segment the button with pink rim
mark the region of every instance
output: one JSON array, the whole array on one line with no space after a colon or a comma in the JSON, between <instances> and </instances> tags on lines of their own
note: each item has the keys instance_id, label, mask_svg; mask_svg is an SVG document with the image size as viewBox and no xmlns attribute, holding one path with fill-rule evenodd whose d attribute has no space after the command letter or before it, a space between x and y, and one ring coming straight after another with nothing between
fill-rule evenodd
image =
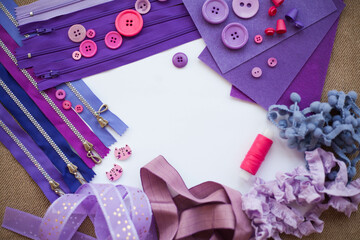
<instances>
[{"instance_id":1,"label":"button with pink rim","mask_svg":"<svg viewBox=\"0 0 360 240\"><path fill-rule=\"evenodd\" d=\"M62 103L62 107L66 110L72 109L71 108L72 105L70 101L66 100Z\"/></svg>"},{"instance_id":2,"label":"button with pink rim","mask_svg":"<svg viewBox=\"0 0 360 240\"><path fill-rule=\"evenodd\" d=\"M263 39L264 38L260 35L256 35L254 38L255 43L259 44L262 43Z\"/></svg>"},{"instance_id":3,"label":"button with pink rim","mask_svg":"<svg viewBox=\"0 0 360 240\"><path fill-rule=\"evenodd\" d=\"M85 27L80 24L76 24L72 26L71 26L68 31L68 36L71 41L76 42L80 42L84 40L86 36L86 31Z\"/></svg>"},{"instance_id":4,"label":"button with pink rim","mask_svg":"<svg viewBox=\"0 0 360 240\"><path fill-rule=\"evenodd\" d=\"M82 55L82 56L87 57L87 58L92 57L96 54L97 50L97 46L95 42L91 40L84 40L80 45L79 49Z\"/></svg>"},{"instance_id":5,"label":"button with pink rim","mask_svg":"<svg viewBox=\"0 0 360 240\"><path fill-rule=\"evenodd\" d=\"M117 30L121 35L129 37L137 35L142 30L143 26L143 18L137 11L129 9L121 12L120 12L116 18L115 22L115 26Z\"/></svg>"},{"instance_id":6,"label":"button with pink rim","mask_svg":"<svg viewBox=\"0 0 360 240\"><path fill-rule=\"evenodd\" d=\"M268 60L268 66L271 67L275 67L277 64L277 59L273 57L270 57Z\"/></svg>"},{"instance_id":7,"label":"button with pink rim","mask_svg":"<svg viewBox=\"0 0 360 240\"><path fill-rule=\"evenodd\" d=\"M232 7L234 12L238 17L247 19L252 17L255 16L259 9L259 0L233 0L232 3Z\"/></svg>"},{"instance_id":8,"label":"button with pink rim","mask_svg":"<svg viewBox=\"0 0 360 240\"><path fill-rule=\"evenodd\" d=\"M221 37L223 42L225 46L231 49L239 49L241 48L247 43L248 39L248 32L246 28L246 27L239 23L230 23L223 29Z\"/></svg>"},{"instance_id":9,"label":"button with pink rim","mask_svg":"<svg viewBox=\"0 0 360 240\"><path fill-rule=\"evenodd\" d=\"M74 51L72 54L72 58L75 60L80 60L82 56L80 52L81 51Z\"/></svg>"},{"instance_id":10,"label":"button with pink rim","mask_svg":"<svg viewBox=\"0 0 360 240\"><path fill-rule=\"evenodd\" d=\"M91 29L89 29L88 31L87 29L86 36L91 39L95 37L96 33L95 30Z\"/></svg>"},{"instance_id":11,"label":"button with pink rim","mask_svg":"<svg viewBox=\"0 0 360 240\"><path fill-rule=\"evenodd\" d=\"M58 89L55 94L56 98L59 100L63 100L66 96L66 92L62 89Z\"/></svg>"},{"instance_id":12,"label":"button with pink rim","mask_svg":"<svg viewBox=\"0 0 360 240\"><path fill-rule=\"evenodd\" d=\"M78 114L79 113L83 112L83 106L81 105L77 105L75 106L75 110Z\"/></svg>"},{"instance_id":13,"label":"button with pink rim","mask_svg":"<svg viewBox=\"0 0 360 240\"><path fill-rule=\"evenodd\" d=\"M140 13L141 14L145 14L149 12L151 8L151 2L150 4L149 0L137 0L135 3L135 7L136 11Z\"/></svg>"},{"instance_id":14,"label":"button with pink rim","mask_svg":"<svg viewBox=\"0 0 360 240\"><path fill-rule=\"evenodd\" d=\"M112 31L108 33L107 33L105 37L105 43L108 48L112 49L116 49L120 47L122 43L122 39L121 35L117 32L116 31Z\"/></svg>"},{"instance_id":15,"label":"button with pink rim","mask_svg":"<svg viewBox=\"0 0 360 240\"><path fill-rule=\"evenodd\" d=\"M260 78L262 76L262 72L261 68L257 67L255 67L251 70L253 71L251 72L253 77L256 78Z\"/></svg>"},{"instance_id":16,"label":"button with pink rim","mask_svg":"<svg viewBox=\"0 0 360 240\"><path fill-rule=\"evenodd\" d=\"M227 18L229 14L229 8L227 4L224 0L209 0L205 1L202 7L202 14L205 20L210 23L213 24L218 24L224 22Z\"/></svg>"}]
</instances>

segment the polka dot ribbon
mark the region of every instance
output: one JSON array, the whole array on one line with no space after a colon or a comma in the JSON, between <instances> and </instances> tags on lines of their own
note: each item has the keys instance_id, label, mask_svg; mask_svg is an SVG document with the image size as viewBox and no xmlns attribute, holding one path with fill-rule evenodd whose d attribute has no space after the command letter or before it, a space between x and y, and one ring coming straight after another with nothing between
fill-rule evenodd
<instances>
[{"instance_id":1,"label":"polka dot ribbon","mask_svg":"<svg viewBox=\"0 0 360 240\"><path fill-rule=\"evenodd\" d=\"M149 201L145 193L138 189L127 187L120 185L116 186L108 184L85 184L80 187L75 194L67 194L61 197L54 202L47 211L42 220L35 216L15 210L8 209L9 213L4 219L7 223L7 228L24 235L28 236L27 232L15 228L19 228L25 224L29 225L33 217L33 223L42 222L34 225L33 233L38 231L38 234L32 234L33 239L65 240L76 239L93 239L86 235L77 233L77 230L88 215L91 220L95 228L95 232L98 239L150 239L150 237L156 236L154 225L152 219L152 213ZM11 211L18 211L17 215L17 219L23 219L22 224L15 224L19 222L10 216ZM27 227L27 231L32 230Z\"/></svg>"}]
</instances>

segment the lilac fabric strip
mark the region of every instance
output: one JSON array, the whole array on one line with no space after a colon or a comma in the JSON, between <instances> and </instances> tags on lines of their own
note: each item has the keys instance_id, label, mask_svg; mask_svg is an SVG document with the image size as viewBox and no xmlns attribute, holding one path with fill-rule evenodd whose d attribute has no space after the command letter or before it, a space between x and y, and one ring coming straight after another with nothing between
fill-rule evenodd
<instances>
[{"instance_id":1,"label":"lilac fabric strip","mask_svg":"<svg viewBox=\"0 0 360 240\"><path fill-rule=\"evenodd\" d=\"M345 213L349 218L352 212L357 211L358 204L360 203L360 179L348 183L347 167L345 163L336 159L333 154L325 151L319 148L311 152L306 152L306 158L308 165L308 170L303 166L297 168L290 173L281 174L277 174L276 180L266 182L259 178L256 180L255 185L251 191L243 196L243 209L251 220L251 223L255 230L255 234L252 239L260 240L269 238L280 239L279 234L281 233L292 234L299 238L316 232L318 233L322 232L324 223L319 218L322 212L332 207L338 211ZM334 181L328 181L326 177L334 167L338 167L339 171ZM300 211L304 206L308 206L312 208L303 215Z\"/></svg>"},{"instance_id":2,"label":"lilac fabric strip","mask_svg":"<svg viewBox=\"0 0 360 240\"><path fill-rule=\"evenodd\" d=\"M141 169L140 173L143 189L149 198L156 221L160 240L177 239L225 239L248 240L252 233L252 229L247 218L241 209L242 201L241 193L225 186L214 182L206 182L190 189L187 188L181 177L175 169L160 155ZM172 193L177 196L172 198ZM169 188L173 190L171 194ZM225 229L230 231L220 231Z\"/></svg>"},{"instance_id":3,"label":"lilac fabric strip","mask_svg":"<svg viewBox=\"0 0 360 240\"><path fill-rule=\"evenodd\" d=\"M314 24L288 39L246 62L225 74L222 74L207 48L200 54L199 58L219 74L257 103L265 108L277 102L295 78L308 59L328 32L338 18L345 5L339 0L334 0L338 10L327 17ZM263 73L260 79L254 79L251 74L251 69L256 66L263 68ZM269 57L275 57L278 61L276 68L271 68L266 64ZM286 52L286 54L279 54L282 52Z\"/></svg>"},{"instance_id":4,"label":"lilac fabric strip","mask_svg":"<svg viewBox=\"0 0 360 240\"><path fill-rule=\"evenodd\" d=\"M280 98L276 104L290 106L292 103L290 99L290 94L293 92L297 92L302 96L302 100L299 104L300 108L304 108L314 101L319 101L321 98L322 91L324 84L334 42L339 19L338 19L331 28L304 66L284 93ZM241 99L246 101L255 102L247 96L234 86L232 86L230 96ZM272 104L269 103L261 106L266 109ZM296 46L294 41L294 48Z\"/></svg>"},{"instance_id":5,"label":"lilac fabric strip","mask_svg":"<svg viewBox=\"0 0 360 240\"><path fill-rule=\"evenodd\" d=\"M0 61L19 84L28 94L46 116L65 138L76 151L82 159L89 167L93 167L95 164L91 159L87 157L87 151L85 151L83 144L72 130L66 124L59 115L49 104L45 99L44 96L49 97L72 124L84 137L88 141L94 145L94 148L101 157L107 156L109 150L96 136L79 117L74 111L65 111L62 107L61 101L55 98L55 89L49 89L43 96L29 80L26 75L31 77L32 79L36 80L36 78L31 70L20 70L10 57L8 54L13 55L14 51L18 46L11 37L7 33L0 25L0 39L4 45L10 52L6 53L3 47L0 51Z\"/></svg>"},{"instance_id":6,"label":"lilac fabric strip","mask_svg":"<svg viewBox=\"0 0 360 240\"><path fill-rule=\"evenodd\" d=\"M35 158L50 177L60 184L60 188L66 193L70 192L60 173L51 162L44 153L31 138L18 124L2 105L0 103L0 112L1 120L6 126L21 142L26 148ZM5 131L1 126L0 129L0 140L16 159L23 167L37 184L51 203L59 197L51 188L49 183L43 175L39 171L39 170L24 152Z\"/></svg>"},{"instance_id":7,"label":"lilac fabric strip","mask_svg":"<svg viewBox=\"0 0 360 240\"><path fill-rule=\"evenodd\" d=\"M39 219L38 217L15 210L9 209L5 212L3 227L34 239L66 240L75 239L83 239L77 235L76 231L87 216L91 219L95 228L95 232L98 239L157 239L154 227L152 224L152 214L150 204L148 198L141 190L120 185L116 186L109 184L86 184L81 186L75 194L68 194L63 196L53 203L47 211L43 219ZM34 222L33 227L28 226ZM85 235L86 239L92 239ZM28 234L30 230L33 234ZM22 226L27 224L27 227Z\"/></svg>"}]
</instances>

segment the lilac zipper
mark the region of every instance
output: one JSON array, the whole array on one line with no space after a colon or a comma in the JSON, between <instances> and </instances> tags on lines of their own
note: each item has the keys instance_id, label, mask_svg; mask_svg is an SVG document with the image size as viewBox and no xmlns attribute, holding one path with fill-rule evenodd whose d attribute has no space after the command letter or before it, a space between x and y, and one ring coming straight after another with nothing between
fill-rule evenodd
<instances>
[{"instance_id":1,"label":"lilac zipper","mask_svg":"<svg viewBox=\"0 0 360 240\"><path fill-rule=\"evenodd\" d=\"M63 180L58 170L53 166L51 162L31 138L16 122L11 115L7 111L0 103L0 139L3 143L17 160L24 168L38 185L49 200L51 202L55 201L58 197L70 191Z\"/></svg>"},{"instance_id":2,"label":"lilac zipper","mask_svg":"<svg viewBox=\"0 0 360 240\"><path fill-rule=\"evenodd\" d=\"M14 78L22 87L39 107L41 110L48 118L76 151L83 160L89 167L93 167L95 165L95 161L99 161L108 154L109 150L87 126L74 111L65 111L62 107L62 103L55 98L55 89L50 89L46 92L39 92L36 86L35 78L31 70L19 69L16 64L17 62L13 53L17 45L0 25L0 44L2 49L0 51L0 61ZM79 133L86 141L86 142L79 140ZM95 151L100 157L100 158L95 155Z\"/></svg>"}]
</instances>

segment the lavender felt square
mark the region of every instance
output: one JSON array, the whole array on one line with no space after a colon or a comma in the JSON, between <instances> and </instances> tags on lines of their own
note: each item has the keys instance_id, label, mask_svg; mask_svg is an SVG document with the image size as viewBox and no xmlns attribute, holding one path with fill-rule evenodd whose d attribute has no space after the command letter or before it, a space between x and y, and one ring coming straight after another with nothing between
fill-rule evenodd
<instances>
[{"instance_id":1,"label":"lavender felt square","mask_svg":"<svg viewBox=\"0 0 360 240\"><path fill-rule=\"evenodd\" d=\"M287 0L278 8L278 12L275 17L270 17L267 12L272 3L270 0L260 0L260 7L258 13L253 17L249 19L241 19L235 15L231 8L232 4L232 0L225 0L230 8L230 12L229 16L225 22L216 25L206 22L203 17L201 12L202 6L205 0L183 0L184 3L192 18L221 72L225 73L240 65L258 55L264 51L276 45L294 35L300 34L305 29L337 10L332 0ZM247 29L249 33L249 41L243 48L236 50L232 50L228 48L222 43L221 36L221 32L226 25L233 22L238 22L244 25ZM304 24L304 28L300 30L287 22L287 33L283 34L276 34L273 36L266 36L263 31L269 27L276 28L277 19L284 18L285 14L292 8L297 8L299 12L297 19ZM263 35L264 40L260 45L254 42L254 36L259 34Z\"/></svg>"}]
</instances>

